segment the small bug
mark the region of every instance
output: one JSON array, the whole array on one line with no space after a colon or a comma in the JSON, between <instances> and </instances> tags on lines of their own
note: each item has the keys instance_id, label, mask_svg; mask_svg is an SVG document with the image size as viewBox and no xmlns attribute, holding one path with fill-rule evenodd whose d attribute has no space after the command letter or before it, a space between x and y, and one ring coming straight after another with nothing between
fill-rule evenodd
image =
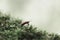
<instances>
[{"instance_id":1,"label":"small bug","mask_svg":"<svg viewBox=\"0 0 60 40\"><path fill-rule=\"evenodd\" d=\"M22 23L21 26L24 26L25 24L29 25L29 21L26 21Z\"/></svg>"}]
</instances>

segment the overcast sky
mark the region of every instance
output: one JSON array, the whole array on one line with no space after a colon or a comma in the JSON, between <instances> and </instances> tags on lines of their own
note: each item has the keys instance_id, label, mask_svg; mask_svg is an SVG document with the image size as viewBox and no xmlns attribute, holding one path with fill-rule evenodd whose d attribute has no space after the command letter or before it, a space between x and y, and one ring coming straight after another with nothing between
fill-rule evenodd
<instances>
[{"instance_id":1,"label":"overcast sky","mask_svg":"<svg viewBox=\"0 0 60 40\"><path fill-rule=\"evenodd\" d=\"M6 13L8 12L9 13L14 17L16 17L24 20L25 21L29 21L27 20L31 21L31 24L38 27L39 28L44 29L42 30L46 30L50 32L54 32L59 33L60 31L59 32L60 28L60 0L0 0L0 10Z\"/></svg>"}]
</instances>

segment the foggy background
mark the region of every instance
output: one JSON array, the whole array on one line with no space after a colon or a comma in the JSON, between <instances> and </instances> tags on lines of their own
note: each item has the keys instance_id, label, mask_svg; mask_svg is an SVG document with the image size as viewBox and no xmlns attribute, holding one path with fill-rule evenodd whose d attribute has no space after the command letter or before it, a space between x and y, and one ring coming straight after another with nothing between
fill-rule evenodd
<instances>
[{"instance_id":1,"label":"foggy background","mask_svg":"<svg viewBox=\"0 0 60 40\"><path fill-rule=\"evenodd\" d=\"M59 33L60 35L60 0L0 0L0 10L5 13L9 13L13 16L11 17L16 17L24 20L25 21L30 21L30 23L34 26L39 28L37 29L47 30L48 32L52 32Z\"/></svg>"}]
</instances>

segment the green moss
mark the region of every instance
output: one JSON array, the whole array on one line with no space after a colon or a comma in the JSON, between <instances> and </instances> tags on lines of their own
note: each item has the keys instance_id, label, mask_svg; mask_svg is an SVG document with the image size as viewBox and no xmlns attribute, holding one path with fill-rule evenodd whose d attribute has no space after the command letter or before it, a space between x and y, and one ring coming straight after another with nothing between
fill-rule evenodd
<instances>
[{"instance_id":1,"label":"green moss","mask_svg":"<svg viewBox=\"0 0 60 40\"><path fill-rule=\"evenodd\" d=\"M45 31L38 31L36 27L35 29L32 25L25 26L21 26L22 20L13 18L13 19L8 15L2 14L0 11L0 40L60 40L60 35L57 35L53 33L54 34L50 34Z\"/></svg>"}]
</instances>

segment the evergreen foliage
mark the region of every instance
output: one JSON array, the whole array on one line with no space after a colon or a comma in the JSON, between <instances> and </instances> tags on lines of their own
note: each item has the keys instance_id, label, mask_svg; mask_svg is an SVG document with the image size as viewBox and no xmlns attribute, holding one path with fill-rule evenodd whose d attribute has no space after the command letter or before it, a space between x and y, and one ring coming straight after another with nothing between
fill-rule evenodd
<instances>
[{"instance_id":1,"label":"evergreen foliage","mask_svg":"<svg viewBox=\"0 0 60 40\"><path fill-rule=\"evenodd\" d=\"M22 20L13 18L13 20L9 15L5 15L0 12L0 40L60 40L60 35L54 34L50 34L45 31L39 31L35 29L37 28L35 28L31 25L21 26Z\"/></svg>"}]
</instances>

